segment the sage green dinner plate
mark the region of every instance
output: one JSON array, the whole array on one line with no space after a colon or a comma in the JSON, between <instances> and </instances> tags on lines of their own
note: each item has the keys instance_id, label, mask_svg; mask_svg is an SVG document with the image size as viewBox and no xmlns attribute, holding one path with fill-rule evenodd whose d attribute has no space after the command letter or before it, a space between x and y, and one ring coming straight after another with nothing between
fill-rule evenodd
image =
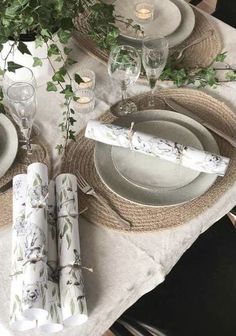
<instances>
[{"instance_id":1,"label":"sage green dinner plate","mask_svg":"<svg viewBox=\"0 0 236 336\"><path fill-rule=\"evenodd\" d=\"M18 138L16 130L13 124L4 114L0 114L0 178L4 175L11 166L16 156L18 148Z\"/></svg>"},{"instance_id":2,"label":"sage green dinner plate","mask_svg":"<svg viewBox=\"0 0 236 336\"><path fill-rule=\"evenodd\" d=\"M123 198L135 203L150 206L167 206L176 205L190 201L204 194L214 183L217 177L215 174L208 174L195 171L173 163L127 149L119 147L111 146L97 142L95 148L95 164L97 172L104 183L110 190ZM149 110L138 112L126 117L119 118L116 123L128 128L133 120L135 123L135 129L145 132L203 150L219 154L219 148L214 138L210 132L198 122L184 115L175 112L163 110Z\"/></svg>"}]
</instances>

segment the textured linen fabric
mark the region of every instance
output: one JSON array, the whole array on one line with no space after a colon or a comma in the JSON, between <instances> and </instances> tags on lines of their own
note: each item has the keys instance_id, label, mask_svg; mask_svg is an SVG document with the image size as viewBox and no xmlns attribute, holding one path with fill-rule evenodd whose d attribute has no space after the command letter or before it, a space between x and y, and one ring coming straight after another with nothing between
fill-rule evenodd
<instances>
[{"instance_id":1,"label":"textured linen fabric","mask_svg":"<svg viewBox=\"0 0 236 336\"><path fill-rule=\"evenodd\" d=\"M85 286L89 318L87 323L79 327L65 329L56 335L63 336L101 336L123 312L144 294L165 280L165 275L169 272L183 254L192 244L202 232L206 230L217 220L224 215L236 204L236 182L233 187L227 190L224 195L218 199L217 203L199 216L179 227L152 233L127 234L113 231L91 224L80 218L80 229L81 249L83 264L94 269L93 274L84 270ZM94 58L75 47L74 56L79 60L79 65L94 70L96 74L96 107L92 113L85 115L77 115L76 129L78 130L85 126L87 120L96 118L105 112L110 105L120 100L120 91L118 87L113 85L108 76L106 67ZM38 103L37 121L42 127L42 132L51 146L53 154L55 173L59 160L54 149L60 138L60 132L56 126L61 121L62 99L59 94L45 92L45 86L38 88ZM9 329L8 321L10 292L10 284L11 228L2 227L0 233L0 334L5 336L22 335ZM234 41L236 37L236 30L219 21L213 19L221 32L225 47L229 54L228 60L231 64L235 63L236 49ZM215 90L207 89L206 91L224 101L236 110L236 83L228 83ZM130 89L130 94L136 94L149 90L146 85L139 83ZM27 336L40 335L39 331L30 331L23 334Z\"/></svg>"}]
</instances>

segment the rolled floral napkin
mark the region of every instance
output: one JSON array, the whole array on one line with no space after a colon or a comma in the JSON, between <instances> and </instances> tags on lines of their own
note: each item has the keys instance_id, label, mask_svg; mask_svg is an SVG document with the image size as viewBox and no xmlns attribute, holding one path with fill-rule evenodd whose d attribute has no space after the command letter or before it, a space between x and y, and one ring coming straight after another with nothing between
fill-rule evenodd
<instances>
[{"instance_id":1,"label":"rolled floral napkin","mask_svg":"<svg viewBox=\"0 0 236 336\"><path fill-rule=\"evenodd\" d=\"M23 275L22 275L24 255L24 244L26 232L25 208L26 204L27 174L21 174L17 175L13 178L13 215L12 238L12 252L11 275L11 284L10 307L10 326L13 330L22 331L31 329L36 326L36 321L29 320L23 316L23 310L22 303L23 295L22 297L23 289Z\"/></svg>"},{"instance_id":2,"label":"rolled floral napkin","mask_svg":"<svg viewBox=\"0 0 236 336\"><path fill-rule=\"evenodd\" d=\"M47 273L48 273L48 286L47 290L48 296L48 317L38 321L38 326L41 332L49 333L58 332L63 329L61 311L60 297L58 279L58 269L57 246L56 218L56 211L55 188L55 182L50 180L48 191L48 209L47 220L48 228L47 226L48 234Z\"/></svg>"},{"instance_id":3,"label":"rolled floral napkin","mask_svg":"<svg viewBox=\"0 0 236 336\"><path fill-rule=\"evenodd\" d=\"M58 248L59 267L60 271L59 278L59 282L62 310L62 315L64 324L69 326L76 325L80 325L88 320L87 310L81 266L80 247L78 220L78 207L77 184L77 180L75 176L71 174L61 174L56 179L57 216Z\"/></svg>"},{"instance_id":4,"label":"rolled floral napkin","mask_svg":"<svg viewBox=\"0 0 236 336\"><path fill-rule=\"evenodd\" d=\"M48 173L47 166L41 163L34 163L29 166L27 172L27 187L26 210L26 215L27 227L25 240L24 253L23 278L23 313L26 318L33 320L40 320L46 318L48 315L47 306L48 308L48 299L47 284L48 280L47 269L47 211L48 189Z\"/></svg>"},{"instance_id":5,"label":"rolled floral napkin","mask_svg":"<svg viewBox=\"0 0 236 336\"><path fill-rule=\"evenodd\" d=\"M42 163L33 163L28 166L27 173L27 207L36 208L40 208L45 207L47 206L48 188L48 169L46 165Z\"/></svg>"},{"instance_id":6,"label":"rolled floral napkin","mask_svg":"<svg viewBox=\"0 0 236 336\"><path fill-rule=\"evenodd\" d=\"M224 176L229 163L229 158L203 151L180 144L174 142L166 139L162 139L152 135L136 131L111 124L104 124L95 120L90 120L87 125L85 133L85 137L104 143L114 146L118 146L126 148L148 155L156 156L161 159L164 159L194 170L207 173L216 174L219 176Z\"/></svg>"}]
</instances>

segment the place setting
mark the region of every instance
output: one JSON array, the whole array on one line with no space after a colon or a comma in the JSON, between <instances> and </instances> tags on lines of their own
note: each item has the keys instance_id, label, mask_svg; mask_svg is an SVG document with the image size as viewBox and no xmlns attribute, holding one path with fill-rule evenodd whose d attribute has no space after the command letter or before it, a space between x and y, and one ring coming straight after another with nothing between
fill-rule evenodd
<instances>
[{"instance_id":1,"label":"place setting","mask_svg":"<svg viewBox=\"0 0 236 336\"><path fill-rule=\"evenodd\" d=\"M202 12L191 6L184 0L168 0L164 2L159 0L142 0L132 1L122 0L114 2L114 14L116 19L115 24L119 31L120 36L118 41L121 45L125 44L130 45L141 50L143 38L155 34L161 37L166 37L170 50L170 54L173 54L174 58L181 59L181 65L189 68L197 66L208 66L217 54L221 51L222 45L220 36L215 26ZM89 12L77 19L77 23L80 33L76 33L75 37L81 47L90 54L107 63L109 54L109 51L104 48L99 48L93 41L89 39L87 34L90 29L89 24Z\"/></svg>"}]
</instances>

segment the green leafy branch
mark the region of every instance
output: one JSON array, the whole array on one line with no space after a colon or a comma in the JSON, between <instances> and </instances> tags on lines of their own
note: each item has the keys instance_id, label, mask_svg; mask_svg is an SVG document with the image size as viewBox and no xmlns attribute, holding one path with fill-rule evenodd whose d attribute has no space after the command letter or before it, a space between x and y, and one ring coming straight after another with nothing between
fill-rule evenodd
<instances>
[{"instance_id":1,"label":"green leafy branch","mask_svg":"<svg viewBox=\"0 0 236 336\"><path fill-rule=\"evenodd\" d=\"M225 53L218 54L211 64L207 67L185 68L181 66L181 64L176 63L175 60L170 57L165 68L160 77L160 80L165 81L172 81L177 87L181 87L186 86L191 84L199 88L202 88L207 86L214 87L218 86L223 82L236 81L236 69L231 68L229 64L226 63L226 67L222 68L216 67L218 62L224 62L227 56L227 52L223 52ZM217 73L221 70L227 70L227 73L225 75L225 79L219 79Z\"/></svg>"}]
</instances>

